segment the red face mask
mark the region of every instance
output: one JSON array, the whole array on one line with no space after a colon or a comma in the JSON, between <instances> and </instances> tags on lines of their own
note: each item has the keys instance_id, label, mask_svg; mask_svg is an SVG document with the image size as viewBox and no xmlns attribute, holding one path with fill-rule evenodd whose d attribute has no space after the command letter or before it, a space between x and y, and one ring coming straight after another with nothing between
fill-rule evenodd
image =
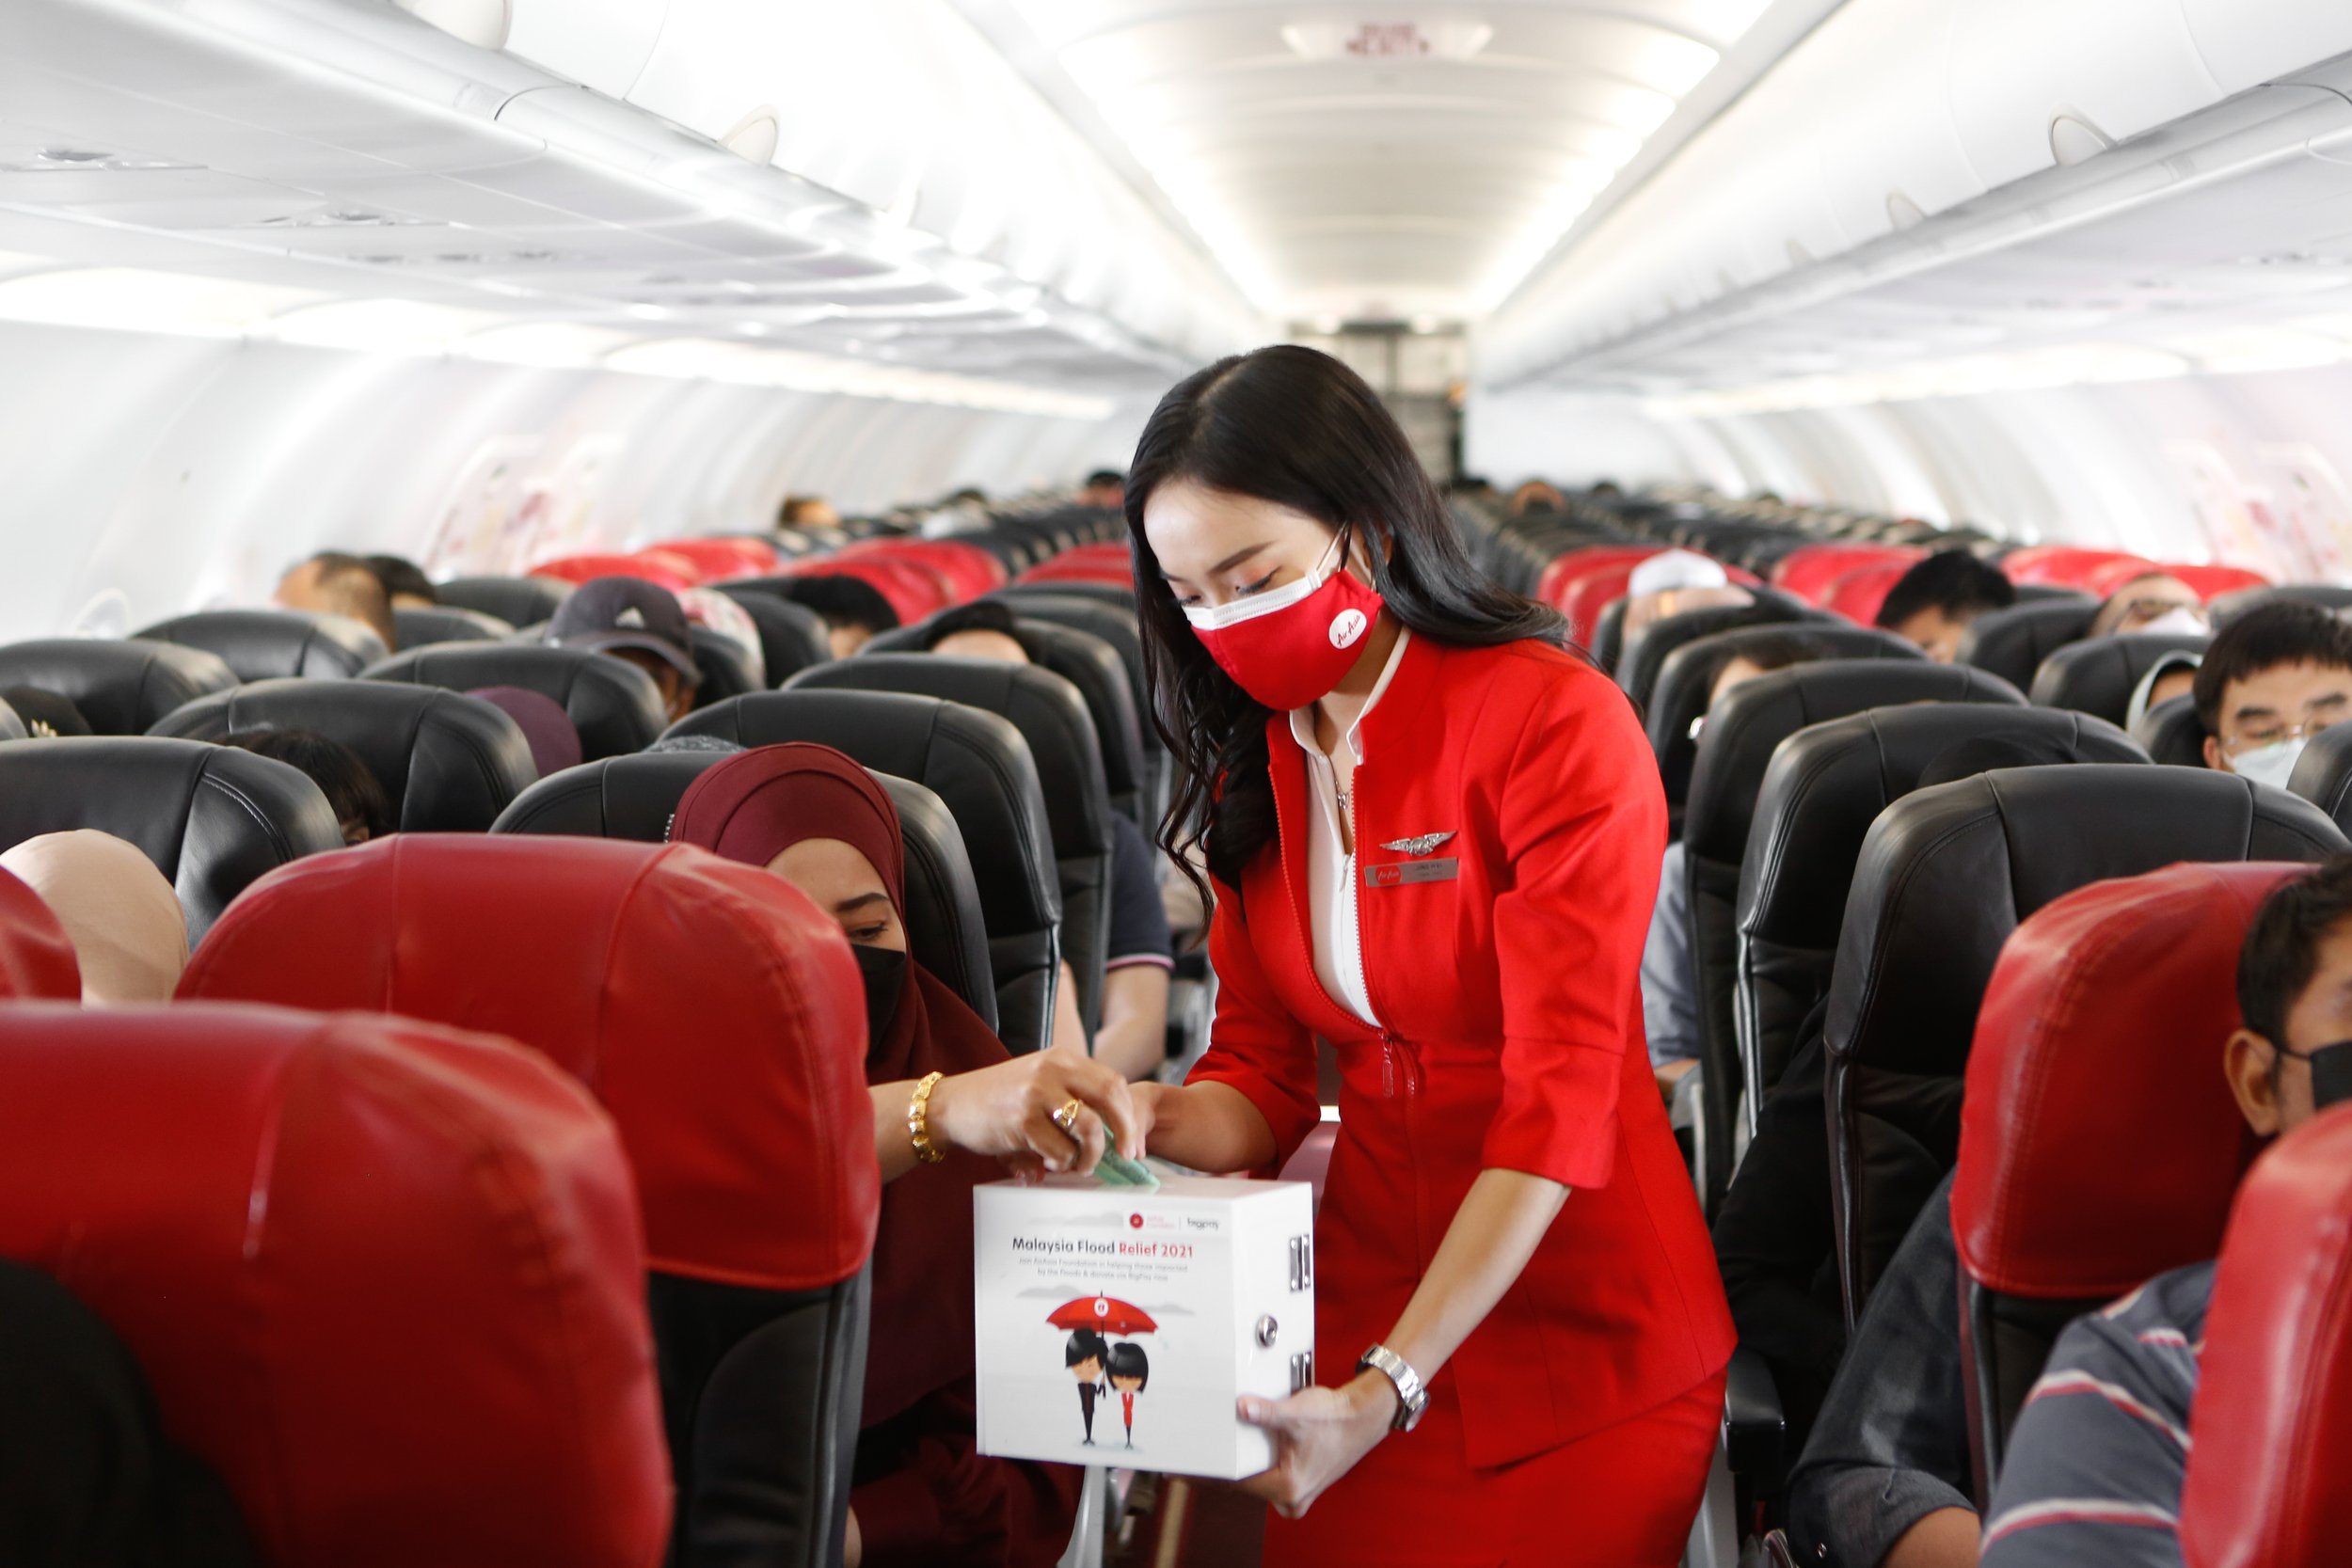
<instances>
[{"instance_id":1,"label":"red face mask","mask_svg":"<svg viewBox=\"0 0 2352 1568\"><path fill-rule=\"evenodd\" d=\"M1198 639L1221 669L1253 699L1270 709L1286 710L1308 705L1329 692L1355 662L1384 602L1377 591L1359 582L1338 563L1343 534L1334 539L1330 561L1294 583L1218 608L1188 608L1184 611Z\"/></svg>"}]
</instances>

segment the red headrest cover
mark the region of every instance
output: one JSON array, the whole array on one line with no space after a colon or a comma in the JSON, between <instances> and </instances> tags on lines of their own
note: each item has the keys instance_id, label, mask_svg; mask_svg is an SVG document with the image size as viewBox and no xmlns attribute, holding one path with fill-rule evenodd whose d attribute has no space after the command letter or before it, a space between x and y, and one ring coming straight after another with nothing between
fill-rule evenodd
<instances>
[{"instance_id":1,"label":"red headrest cover","mask_svg":"<svg viewBox=\"0 0 2352 1568\"><path fill-rule=\"evenodd\" d=\"M2054 901L2021 925L2004 945L1979 1016L1966 1077L1951 1219L1962 1265L1986 1288L2033 1299L2118 1296L2157 1273L2214 1255L2233 1191L2257 1146L2232 1097L2222 1071L2223 1044L2239 1022L2233 977L2245 931L2267 893L2306 865L2181 863L2145 876L2093 883Z\"/></svg>"},{"instance_id":2,"label":"red headrest cover","mask_svg":"<svg viewBox=\"0 0 2352 1568\"><path fill-rule=\"evenodd\" d=\"M81 993L77 958L69 938L48 907L23 880L0 869L0 998L41 998L76 1001Z\"/></svg>"},{"instance_id":3,"label":"red headrest cover","mask_svg":"<svg viewBox=\"0 0 2352 1568\"><path fill-rule=\"evenodd\" d=\"M703 1279L787 1291L823 1288L857 1273L872 1245L880 1191L865 1069L863 983L840 929L793 887L760 868L730 863L691 847L554 837L404 834L289 863L246 890L212 931L181 982L182 996L272 1001L314 1008L366 1007L501 1034L540 1050L588 1085L617 1121L642 1198L650 1268Z\"/></svg>"},{"instance_id":4,"label":"red headrest cover","mask_svg":"<svg viewBox=\"0 0 2352 1568\"><path fill-rule=\"evenodd\" d=\"M108 1322L146 1369L169 1433L222 1474L268 1562L360 1568L647 1567L667 1544L669 1484L632 1190L612 1126L578 1085L511 1044L397 1019L221 1006L92 1010L27 1002L0 1008L0 1253L54 1275Z\"/></svg>"},{"instance_id":5,"label":"red headrest cover","mask_svg":"<svg viewBox=\"0 0 2352 1568\"><path fill-rule=\"evenodd\" d=\"M2352 1106L2332 1109L2283 1139L2257 1164L2243 1185L2221 1248L2191 1425L2192 1450L2180 1516L2184 1556L2192 1568L2314 1568L2343 1563L2352 1531Z\"/></svg>"}]
</instances>

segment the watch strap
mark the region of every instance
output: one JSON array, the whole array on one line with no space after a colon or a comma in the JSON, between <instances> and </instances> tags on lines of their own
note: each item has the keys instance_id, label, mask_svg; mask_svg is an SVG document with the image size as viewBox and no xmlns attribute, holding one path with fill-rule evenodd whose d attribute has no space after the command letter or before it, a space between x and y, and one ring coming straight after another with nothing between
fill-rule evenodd
<instances>
[{"instance_id":1,"label":"watch strap","mask_svg":"<svg viewBox=\"0 0 2352 1568\"><path fill-rule=\"evenodd\" d=\"M1426 1408L1428 1396L1422 1381L1411 1366L1385 1345L1375 1344L1359 1356L1358 1370L1372 1370L1379 1372L1390 1380L1398 1394L1399 1407L1391 1423L1392 1431L1409 1432L1417 1425Z\"/></svg>"}]
</instances>

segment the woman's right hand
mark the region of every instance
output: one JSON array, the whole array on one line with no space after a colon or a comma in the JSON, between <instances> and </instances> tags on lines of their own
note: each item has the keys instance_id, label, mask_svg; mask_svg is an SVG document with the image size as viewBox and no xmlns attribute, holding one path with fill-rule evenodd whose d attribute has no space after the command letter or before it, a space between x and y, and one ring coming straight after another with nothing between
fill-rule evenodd
<instances>
[{"instance_id":1,"label":"woman's right hand","mask_svg":"<svg viewBox=\"0 0 2352 1568\"><path fill-rule=\"evenodd\" d=\"M977 1154L1024 1163L1032 1158L1051 1171L1092 1172L1106 1146L1106 1134L1128 1158L1140 1158L1149 1123L1139 1113L1131 1085L1109 1067L1070 1050L1050 1049L944 1079L932 1089L928 1120L933 1135L947 1145ZM1076 1142L1053 1118L1054 1111L1074 1101L1080 1107L1075 1117Z\"/></svg>"}]
</instances>

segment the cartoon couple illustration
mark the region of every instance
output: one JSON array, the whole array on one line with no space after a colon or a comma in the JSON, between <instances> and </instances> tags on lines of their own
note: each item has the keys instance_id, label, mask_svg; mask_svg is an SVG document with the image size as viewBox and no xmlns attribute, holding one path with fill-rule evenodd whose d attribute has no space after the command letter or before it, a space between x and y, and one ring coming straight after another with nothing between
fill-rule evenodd
<instances>
[{"instance_id":1,"label":"cartoon couple illustration","mask_svg":"<svg viewBox=\"0 0 2352 1568\"><path fill-rule=\"evenodd\" d=\"M1110 1345L1095 1328L1081 1326L1071 1333L1065 1346L1065 1365L1076 1379L1086 1434L1084 1446L1093 1446L1092 1429L1097 1395L1114 1389L1120 1395L1127 1448L1132 1449L1135 1397L1149 1382L1149 1360L1142 1347L1128 1340Z\"/></svg>"}]
</instances>

